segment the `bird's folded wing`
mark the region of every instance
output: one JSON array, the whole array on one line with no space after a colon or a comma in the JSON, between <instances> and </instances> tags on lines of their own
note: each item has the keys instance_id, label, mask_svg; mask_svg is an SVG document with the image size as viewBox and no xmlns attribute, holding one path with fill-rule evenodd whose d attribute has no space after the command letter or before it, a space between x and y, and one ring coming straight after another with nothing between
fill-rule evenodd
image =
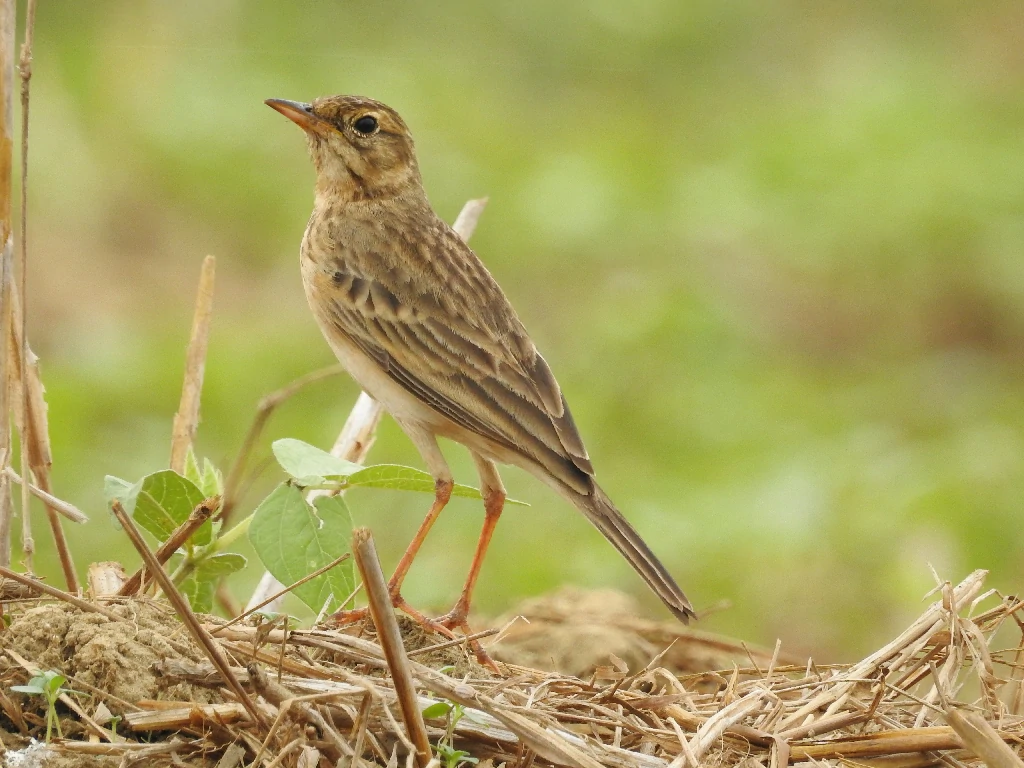
<instances>
[{"instance_id":1,"label":"bird's folded wing","mask_svg":"<svg viewBox=\"0 0 1024 768\"><path fill-rule=\"evenodd\" d=\"M546 362L537 351L499 287L468 248L460 242L447 246L465 248L470 260L459 270L440 275L434 270L417 271L415 277L393 259L338 259L327 287L327 321L377 363L395 381L426 404L460 426L530 458L548 468L559 479L582 493L590 489L592 466L559 387Z\"/></svg>"}]
</instances>

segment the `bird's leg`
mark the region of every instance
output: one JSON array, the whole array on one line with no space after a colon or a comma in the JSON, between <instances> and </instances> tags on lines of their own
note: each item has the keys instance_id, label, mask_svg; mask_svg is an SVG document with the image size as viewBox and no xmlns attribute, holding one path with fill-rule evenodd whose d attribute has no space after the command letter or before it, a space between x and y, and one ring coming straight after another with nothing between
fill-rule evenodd
<instances>
[{"instance_id":1,"label":"bird's leg","mask_svg":"<svg viewBox=\"0 0 1024 768\"><path fill-rule=\"evenodd\" d=\"M451 479L436 479L435 484L435 500L412 540L408 546L388 584L389 594L393 605L407 614L419 623L436 630L442 629L424 615L411 607L401 595L401 586L415 557L431 528L450 499L454 483Z\"/></svg>"},{"instance_id":2,"label":"bird's leg","mask_svg":"<svg viewBox=\"0 0 1024 768\"><path fill-rule=\"evenodd\" d=\"M421 625L450 637L454 636L448 628L434 622L411 606L401 594L401 586L415 557L431 528L450 499L454 484L453 480L440 478L435 481L435 499L414 537L408 546L388 584L388 591L393 606L408 615ZM337 612L332 618L335 623L348 624L364 620L368 615L368 608L360 608L352 610Z\"/></svg>"},{"instance_id":3,"label":"bird's leg","mask_svg":"<svg viewBox=\"0 0 1024 768\"><path fill-rule=\"evenodd\" d=\"M428 629L453 638L450 628L433 621L412 607L401 595L401 586L416 556L431 528L450 499L454 483L450 469L432 433L415 424L396 419L418 449L435 481L435 499L414 537L402 557L388 585L389 595L393 606L410 616L413 620ZM335 622L343 624L364 620L368 614L365 608L349 611L342 611L332 617Z\"/></svg>"},{"instance_id":4,"label":"bird's leg","mask_svg":"<svg viewBox=\"0 0 1024 768\"><path fill-rule=\"evenodd\" d=\"M449 629L459 628L468 636L472 633L468 624L468 618L472 594L485 556L494 531L503 509L506 493L494 463L474 453L473 455L481 480L481 492L484 501L485 519L465 584L458 600L451 611L433 622ZM496 671L497 667L477 641L473 640L469 644L480 663Z\"/></svg>"}]
</instances>

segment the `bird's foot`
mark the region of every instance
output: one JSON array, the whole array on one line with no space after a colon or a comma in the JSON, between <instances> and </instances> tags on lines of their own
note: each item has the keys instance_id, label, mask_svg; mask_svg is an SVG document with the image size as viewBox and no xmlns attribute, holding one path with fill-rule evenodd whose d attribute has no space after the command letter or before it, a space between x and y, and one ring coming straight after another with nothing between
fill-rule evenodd
<instances>
[{"instance_id":1,"label":"bird's foot","mask_svg":"<svg viewBox=\"0 0 1024 768\"><path fill-rule=\"evenodd\" d=\"M396 588L390 588L389 593L390 600L394 609L401 611L426 630L435 633L440 634L449 639L456 639L455 635L447 624L433 620L411 606ZM368 606L354 609L338 611L328 618L328 622L336 626L341 626L359 623L371 617Z\"/></svg>"},{"instance_id":2,"label":"bird's foot","mask_svg":"<svg viewBox=\"0 0 1024 768\"><path fill-rule=\"evenodd\" d=\"M452 630L459 629L466 638L474 634L468 623L468 605L465 601L460 599L450 612L429 621L431 625L442 627L450 634ZM486 667L496 674L503 674L496 663L486 652L481 645L478 639L472 639L467 642L468 647L473 653L479 664Z\"/></svg>"},{"instance_id":3,"label":"bird's foot","mask_svg":"<svg viewBox=\"0 0 1024 768\"><path fill-rule=\"evenodd\" d=\"M449 613L433 619L414 608L405 600L398 589L392 588L388 592L393 607L408 616L426 631L432 632L453 640L458 638L454 630L458 630L466 637L474 634L468 622L468 607L461 599ZM363 621L370 617L368 608L364 607L350 610L338 611L327 620L337 626L353 624ZM475 638L466 643L479 663L497 674L501 674L501 670Z\"/></svg>"}]
</instances>

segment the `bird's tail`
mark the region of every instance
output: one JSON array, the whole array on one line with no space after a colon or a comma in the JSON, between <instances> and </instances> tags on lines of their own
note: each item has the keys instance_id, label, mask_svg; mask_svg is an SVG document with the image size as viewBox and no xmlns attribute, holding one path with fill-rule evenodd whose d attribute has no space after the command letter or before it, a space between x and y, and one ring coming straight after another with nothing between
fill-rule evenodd
<instances>
[{"instance_id":1,"label":"bird's tail","mask_svg":"<svg viewBox=\"0 0 1024 768\"><path fill-rule=\"evenodd\" d=\"M677 618L686 623L696 615L690 603L675 581L638 533L599 487L595 484L593 494L572 493L572 500L591 522L624 557Z\"/></svg>"}]
</instances>

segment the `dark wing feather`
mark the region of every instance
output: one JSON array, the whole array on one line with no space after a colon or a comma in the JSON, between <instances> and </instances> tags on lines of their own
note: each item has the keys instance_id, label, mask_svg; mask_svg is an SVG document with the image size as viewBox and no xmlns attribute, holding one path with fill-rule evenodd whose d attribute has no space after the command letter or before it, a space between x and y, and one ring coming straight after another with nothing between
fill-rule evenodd
<instances>
[{"instance_id":1,"label":"dark wing feather","mask_svg":"<svg viewBox=\"0 0 1024 768\"><path fill-rule=\"evenodd\" d=\"M567 485L584 494L591 489L593 470L564 398L550 368L537 351L504 294L476 256L448 226L436 218L415 247L390 236L362 248L336 245L334 257L323 265L331 276L322 290L327 322L375 361L401 386L454 423L542 464Z\"/></svg>"}]
</instances>

